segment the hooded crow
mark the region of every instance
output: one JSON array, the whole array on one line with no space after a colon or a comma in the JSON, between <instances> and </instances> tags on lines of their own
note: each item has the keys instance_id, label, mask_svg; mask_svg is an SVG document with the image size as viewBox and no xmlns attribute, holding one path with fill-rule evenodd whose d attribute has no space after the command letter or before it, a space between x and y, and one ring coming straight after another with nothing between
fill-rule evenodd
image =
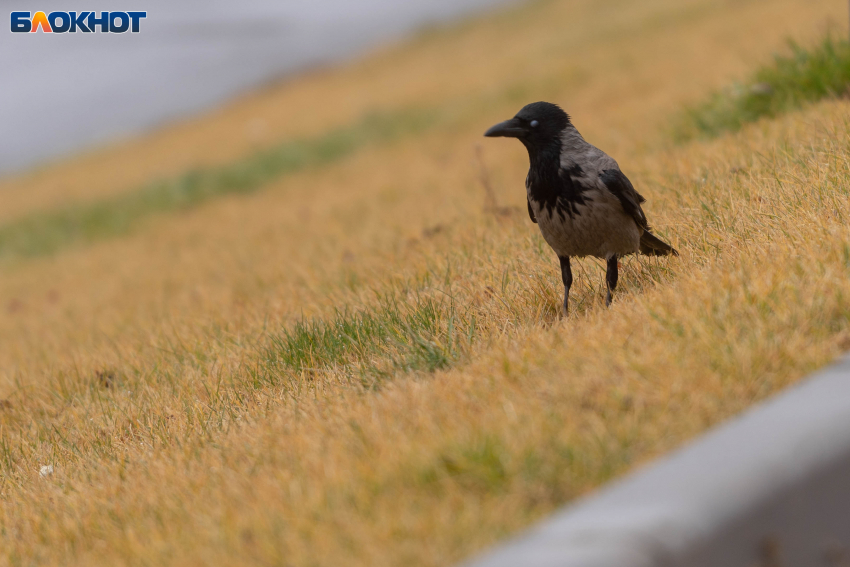
<instances>
[{"instance_id":1,"label":"hooded crow","mask_svg":"<svg viewBox=\"0 0 850 567\"><path fill-rule=\"evenodd\" d=\"M572 282L570 257L594 256L607 261L606 281L607 285L606 305L610 305L618 279L618 258L631 253L660 256L672 254L678 256L677 251L652 234L640 204L646 201L634 188L613 158L584 140L572 123L569 116L557 105L545 102L536 102L523 107L516 116L487 130L485 137L517 137L526 147L531 162L526 181L528 212L532 222L537 223L544 238L558 256L565 290L563 309L567 314L569 293Z\"/></svg>"}]
</instances>

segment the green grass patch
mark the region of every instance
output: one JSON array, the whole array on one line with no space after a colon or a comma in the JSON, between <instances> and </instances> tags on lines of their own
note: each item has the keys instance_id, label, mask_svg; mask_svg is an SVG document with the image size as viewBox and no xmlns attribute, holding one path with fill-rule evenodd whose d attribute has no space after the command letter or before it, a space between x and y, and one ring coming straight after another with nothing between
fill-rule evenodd
<instances>
[{"instance_id":1,"label":"green grass patch","mask_svg":"<svg viewBox=\"0 0 850 567\"><path fill-rule=\"evenodd\" d=\"M573 444L563 439L560 434L563 428L562 418L554 414L548 421L545 434L521 448L511 448L497 435L482 432L476 438L449 442L423 466L403 471L402 476L406 485L418 484L430 492L439 492L451 484L479 495L498 495L510 490L525 494L529 497L528 506L531 510L542 502L561 503L575 496L583 486L608 480L628 469L633 462L634 445L639 442L634 433L607 434L597 439L595 444Z\"/></svg>"},{"instance_id":2,"label":"green grass patch","mask_svg":"<svg viewBox=\"0 0 850 567\"><path fill-rule=\"evenodd\" d=\"M476 337L476 320L474 315L458 311L450 297L433 297L415 296L409 299L385 296L377 308L371 310L339 311L330 318L300 321L272 338L264 353L259 369L252 371L257 384L278 382L283 376L315 378L320 375L341 375L358 381L364 386L373 387L396 374L417 371L431 372L449 367L463 355Z\"/></svg>"},{"instance_id":3,"label":"green grass patch","mask_svg":"<svg viewBox=\"0 0 850 567\"><path fill-rule=\"evenodd\" d=\"M464 444L451 445L437 455L434 462L419 472L418 479L424 485L437 485L443 481L452 481L466 489L482 493L493 493L504 489L514 471L509 470L511 462L510 457L501 440L493 436L485 436Z\"/></svg>"},{"instance_id":4,"label":"green grass patch","mask_svg":"<svg viewBox=\"0 0 850 567\"><path fill-rule=\"evenodd\" d=\"M793 42L789 42L790 53L775 56L771 64L757 70L747 82L735 84L729 88L713 94L705 102L686 109L674 127L674 136L681 142L697 137L713 137L727 131L736 131L746 124L764 117L771 117L801 108L808 103L831 97L847 96L850 91L850 42L837 40L828 36L812 48L805 48Z\"/></svg>"},{"instance_id":5,"label":"green grass patch","mask_svg":"<svg viewBox=\"0 0 850 567\"><path fill-rule=\"evenodd\" d=\"M50 254L70 245L87 243L128 233L149 216L160 213L191 209L219 196L254 192L273 180L308 168L326 165L344 158L364 146L391 142L403 136L419 133L433 125L437 119L436 113L422 110L406 110L393 113L371 113L353 125L336 129L312 139L286 141L271 149L262 151L229 165L192 171L173 179L154 183L128 193L93 203L68 206L50 211L36 213L0 226L0 259L24 258Z\"/></svg>"}]
</instances>

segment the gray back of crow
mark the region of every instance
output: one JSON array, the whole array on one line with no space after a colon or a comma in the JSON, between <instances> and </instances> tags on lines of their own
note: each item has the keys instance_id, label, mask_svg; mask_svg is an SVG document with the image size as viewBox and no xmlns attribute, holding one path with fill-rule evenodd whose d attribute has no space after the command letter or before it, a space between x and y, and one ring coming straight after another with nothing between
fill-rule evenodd
<instances>
[{"instance_id":1,"label":"gray back of crow","mask_svg":"<svg viewBox=\"0 0 850 567\"><path fill-rule=\"evenodd\" d=\"M678 252L669 245L651 234L649 224L640 205L647 200L635 190L631 182L620 169L616 161L604 152L586 141L572 124L568 124L561 136L561 146L560 167L563 172L580 171L584 174L573 179L588 190L604 188L618 200L623 210L635 223L642 232L639 244L640 253L650 255L661 255L672 254L678 256Z\"/></svg>"},{"instance_id":2,"label":"gray back of crow","mask_svg":"<svg viewBox=\"0 0 850 567\"><path fill-rule=\"evenodd\" d=\"M562 149L560 163L562 170L571 171L577 166L585 173L578 181L585 185L591 185L588 189L597 187L597 180L620 201L624 211L633 218L638 227L649 231L647 220L640 205L646 201L634 188L632 184L620 169L616 161L604 152L586 141L571 123L563 132L561 140Z\"/></svg>"}]
</instances>

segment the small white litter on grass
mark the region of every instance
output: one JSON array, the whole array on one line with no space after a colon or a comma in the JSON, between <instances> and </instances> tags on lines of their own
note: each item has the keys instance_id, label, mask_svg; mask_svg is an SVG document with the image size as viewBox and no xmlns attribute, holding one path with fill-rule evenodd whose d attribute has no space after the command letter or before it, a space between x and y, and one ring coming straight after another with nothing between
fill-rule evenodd
<instances>
[{"instance_id":1,"label":"small white litter on grass","mask_svg":"<svg viewBox=\"0 0 850 567\"><path fill-rule=\"evenodd\" d=\"M40 469L39 473L41 477L46 477L52 475L54 471L53 465L45 465L40 468Z\"/></svg>"}]
</instances>

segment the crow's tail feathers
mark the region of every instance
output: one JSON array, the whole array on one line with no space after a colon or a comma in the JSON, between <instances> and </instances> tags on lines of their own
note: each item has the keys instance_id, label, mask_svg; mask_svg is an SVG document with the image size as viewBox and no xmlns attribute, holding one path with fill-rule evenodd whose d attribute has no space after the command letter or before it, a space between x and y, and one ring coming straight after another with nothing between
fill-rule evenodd
<instances>
[{"instance_id":1,"label":"crow's tail feathers","mask_svg":"<svg viewBox=\"0 0 850 567\"><path fill-rule=\"evenodd\" d=\"M670 255L679 256L678 252L670 245L661 240L652 234L646 229L641 236L639 249L642 254L647 255L661 256Z\"/></svg>"}]
</instances>

